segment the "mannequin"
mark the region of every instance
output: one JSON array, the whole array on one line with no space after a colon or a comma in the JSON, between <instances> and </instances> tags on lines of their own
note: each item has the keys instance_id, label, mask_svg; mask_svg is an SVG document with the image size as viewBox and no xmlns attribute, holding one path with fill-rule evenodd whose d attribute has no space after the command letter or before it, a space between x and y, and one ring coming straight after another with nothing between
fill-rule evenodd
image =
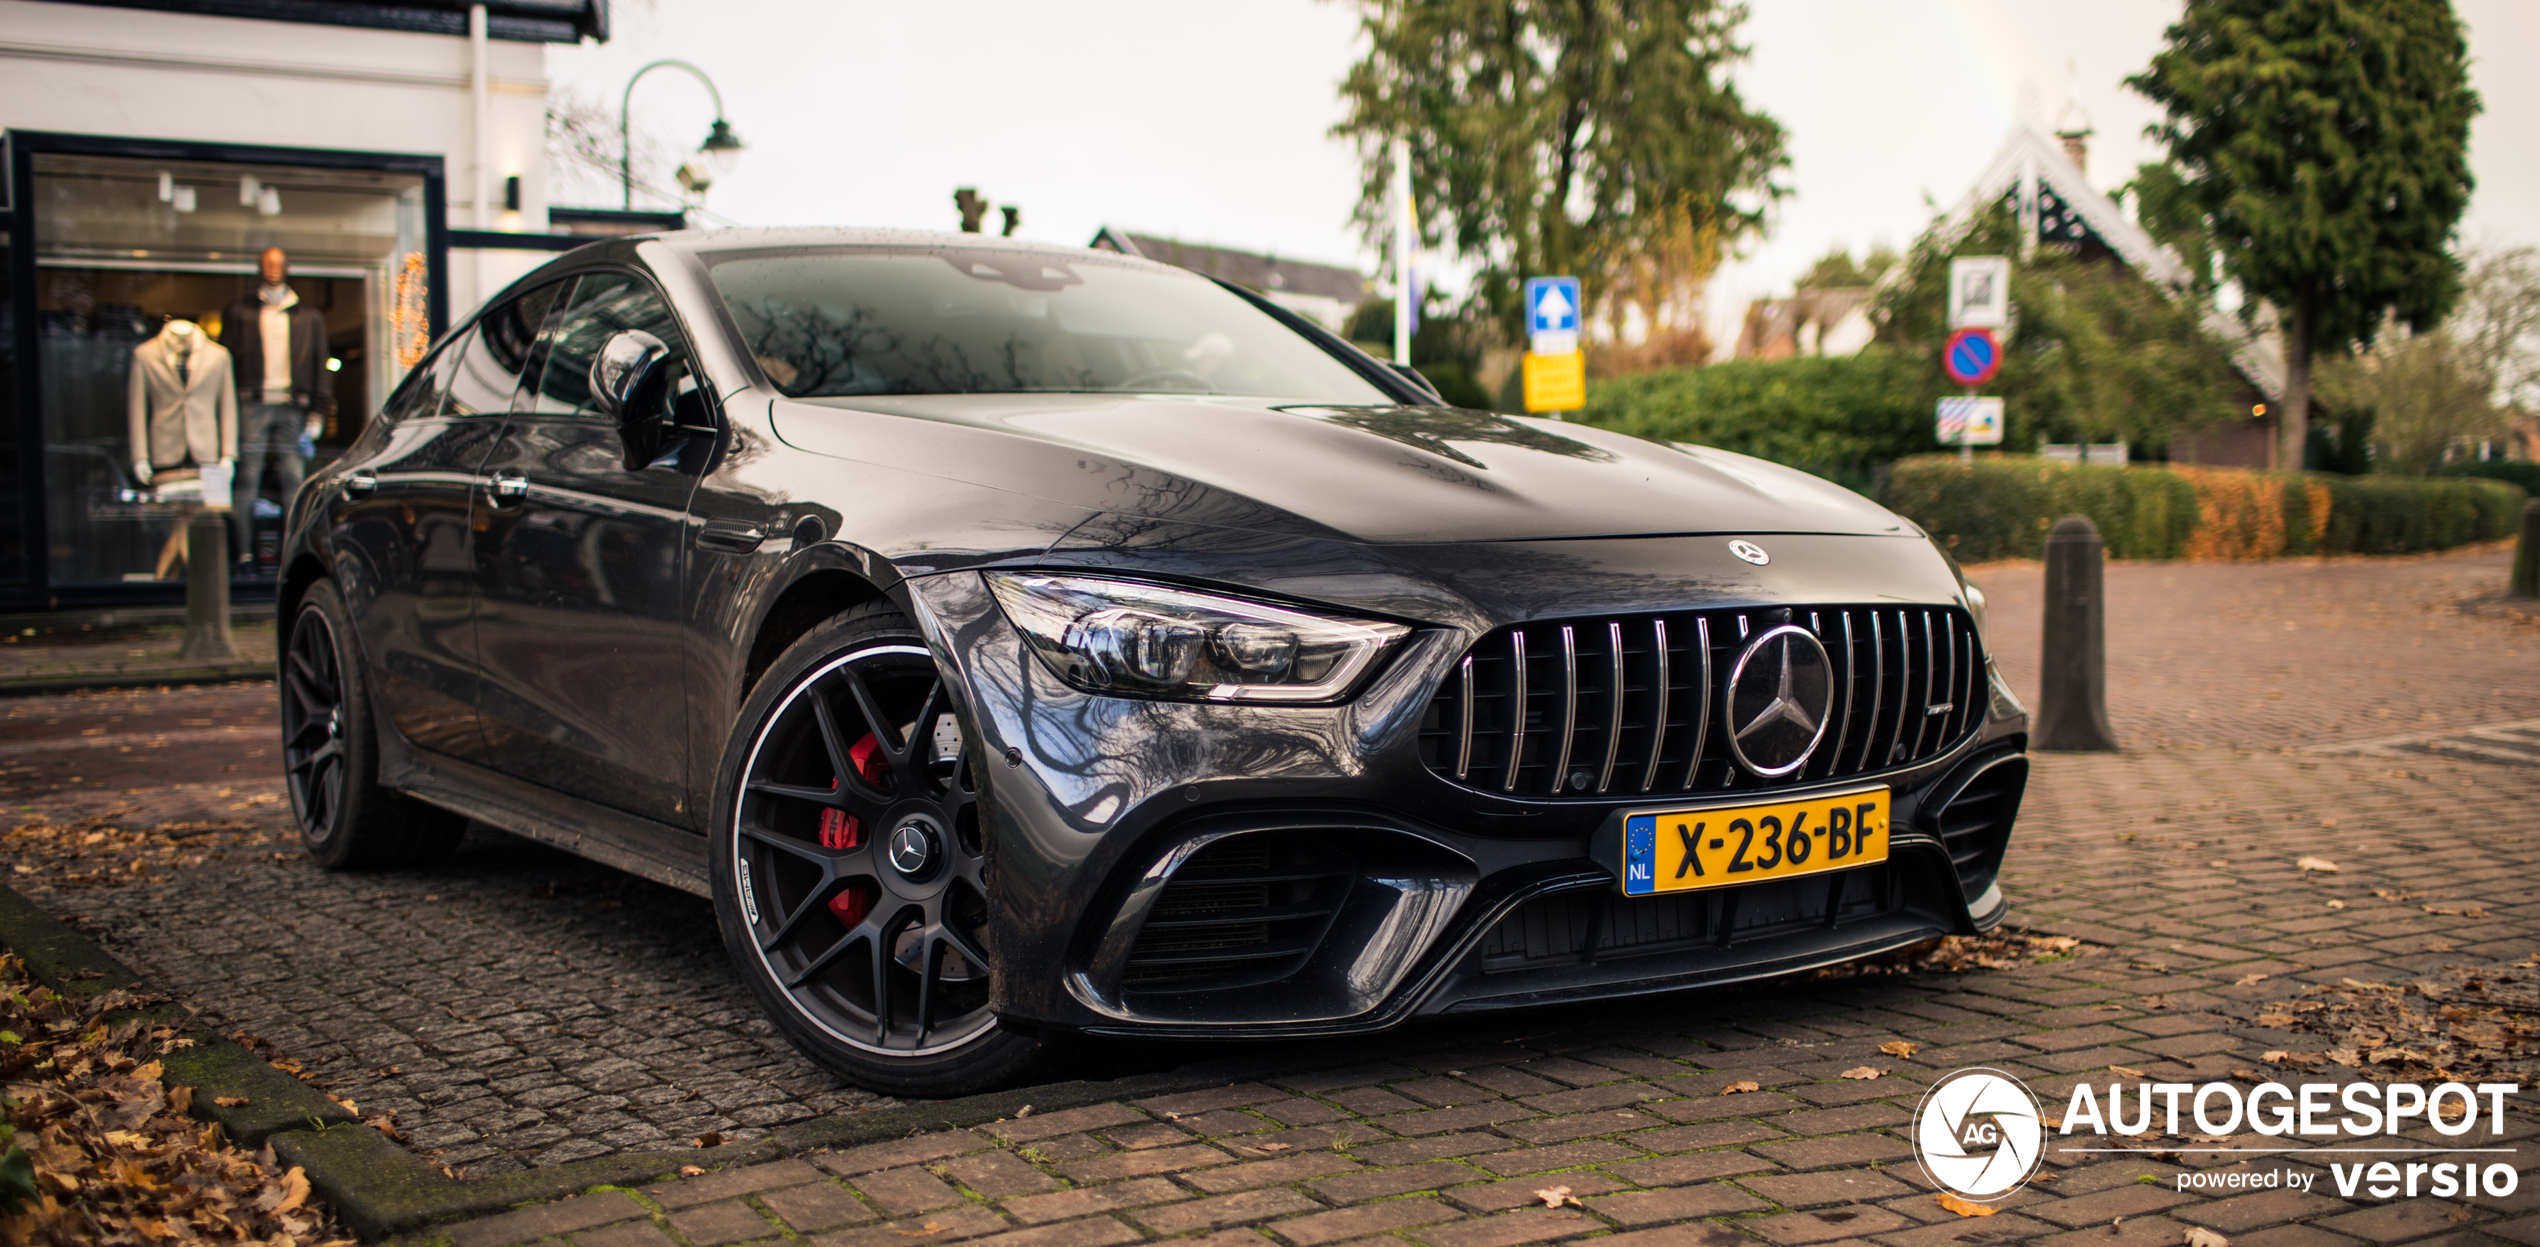
<instances>
[{"instance_id":1,"label":"mannequin","mask_svg":"<svg viewBox=\"0 0 2540 1247\"><path fill-rule=\"evenodd\" d=\"M135 478L144 486L181 470L217 469L211 487L232 467L238 448L238 413L230 353L188 320L171 318L157 335L135 347L128 375L128 430ZM184 529L180 525L161 552L158 575L165 579L183 547Z\"/></svg>"},{"instance_id":2,"label":"mannequin","mask_svg":"<svg viewBox=\"0 0 2540 1247\"><path fill-rule=\"evenodd\" d=\"M284 505L297 493L306 470L302 445L320 435L335 409L334 376L326 367L328 352L323 315L303 305L287 282L288 256L281 247L267 247L259 257L260 284L255 296L234 302L224 313L221 338L234 358L240 454L232 492L232 523L240 563L253 562L254 507L268 463L271 467Z\"/></svg>"}]
</instances>

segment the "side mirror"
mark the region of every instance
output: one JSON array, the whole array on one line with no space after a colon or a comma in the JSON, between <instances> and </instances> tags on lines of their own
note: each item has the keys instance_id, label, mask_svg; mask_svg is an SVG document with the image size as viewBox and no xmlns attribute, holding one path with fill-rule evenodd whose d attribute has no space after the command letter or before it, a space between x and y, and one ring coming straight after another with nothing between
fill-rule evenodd
<instances>
[{"instance_id":1,"label":"side mirror","mask_svg":"<svg viewBox=\"0 0 2540 1247\"><path fill-rule=\"evenodd\" d=\"M593 405L616 424L624 451L623 465L628 471L639 471L651 463L661 449L672 358L668 346L655 336L639 330L627 330L610 337L594 358L586 381Z\"/></svg>"}]
</instances>

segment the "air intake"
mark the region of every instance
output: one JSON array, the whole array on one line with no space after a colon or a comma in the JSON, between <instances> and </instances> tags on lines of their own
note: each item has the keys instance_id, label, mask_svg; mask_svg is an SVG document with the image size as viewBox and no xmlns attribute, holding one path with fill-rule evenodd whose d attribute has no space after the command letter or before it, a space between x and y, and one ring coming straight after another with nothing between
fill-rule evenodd
<instances>
[{"instance_id":1,"label":"air intake","mask_svg":"<svg viewBox=\"0 0 2540 1247\"><path fill-rule=\"evenodd\" d=\"M1231 836L1202 850L1173 875L1138 934L1127 958L1122 987L1132 993L1212 990L1260 985L1283 979L1300 968L1319 945L1347 891L1351 874L1347 859L1310 836L1264 832Z\"/></svg>"},{"instance_id":2,"label":"air intake","mask_svg":"<svg viewBox=\"0 0 2540 1247\"><path fill-rule=\"evenodd\" d=\"M1938 829L1968 898L1981 895L1992 883L2003 859L2008 837L2021 803L2030 764L2024 756L2010 755L1988 762L1942 806L1937 817Z\"/></svg>"}]
</instances>

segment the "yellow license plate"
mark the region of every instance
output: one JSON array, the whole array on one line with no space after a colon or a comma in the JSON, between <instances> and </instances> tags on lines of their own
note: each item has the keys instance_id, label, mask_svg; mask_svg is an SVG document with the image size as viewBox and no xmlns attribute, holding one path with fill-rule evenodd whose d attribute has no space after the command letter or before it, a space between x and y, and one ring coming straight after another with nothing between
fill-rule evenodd
<instances>
[{"instance_id":1,"label":"yellow license plate","mask_svg":"<svg viewBox=\"0 0 2540 1247\"><path fill-rule=\"evenodd\" d=\"M1888 860L1889 791L1882 787L1795 801L1707 809L1631 812L1624 821L1623 892L1629 896L1712 888L1840 870Z\"/></svg>"}]
</instances>

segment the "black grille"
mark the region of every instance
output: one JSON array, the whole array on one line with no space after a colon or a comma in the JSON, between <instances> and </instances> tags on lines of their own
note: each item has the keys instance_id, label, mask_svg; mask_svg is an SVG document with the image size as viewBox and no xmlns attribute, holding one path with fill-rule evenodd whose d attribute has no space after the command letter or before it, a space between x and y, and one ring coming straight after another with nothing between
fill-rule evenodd
<instances>
[{"instance_id":1,"label":"black grille","mask_svg":"<svg viewBox=\"0 0 2540 1247\"><path fill-rule=\"evenodd\" d=\"M1938 815L1939 830L1969 899L1977 897L1992 883L2002 861L2008 836L2021 804L2029 765L2025 759L2013 757L1990 764L1959 790Z\"/></svg>"},{"instance_id":2,"label":"black grille","mask_svg":"<svg viewBox=\"0 0 2540 1247\"><path fill-rule=\"evenodd\" d=\"M1424 713L1419 741L1423 762L1434 774L1477 789L1534 798L1722 792L1782 787L1880 771L1941 755L1972 733L1981 722L1983 652L1968 618L1958 608L1826 606L1695 612L1530 623L1489 633L1450 672ZM1719 705L1725 680L1749 638L1787 623L1809 629L1830 658L1836 701L1825 738L1800 770L1767 780L1733 761Z\"/></svg>"},{"instance_id":3,"label":"black grille","mask_svg":"<svg viewBox=\"0 0 2540 1247\"><path fill-rule=\"evenodd\" d=\"M1815 927L1829 927L1886 912L1890 901L1889 867L1882 865L1819 876L1667 896L1625 897L1606 892L1560 892L1525 903L1493 927L1478 950L1480 969L1490 972L1707 945L1720 946Z\"/></svg>"},{"instance_id":4,"label":"black grille","mask_svg":"<svg viewBox=\"0 0 2540 1247\"><path fill-rule=\"evenodd\" d=\"M1347 861L1322 843L1304 836L1258 833L1230 837L1200 851L1173 876L1140 930L1127 959L1123 987L1132 991L1188 991L1259 985L1284 978L1301 967L1320 942L1346 890L1350 873Z\"/></svg>"}]
</instances>

